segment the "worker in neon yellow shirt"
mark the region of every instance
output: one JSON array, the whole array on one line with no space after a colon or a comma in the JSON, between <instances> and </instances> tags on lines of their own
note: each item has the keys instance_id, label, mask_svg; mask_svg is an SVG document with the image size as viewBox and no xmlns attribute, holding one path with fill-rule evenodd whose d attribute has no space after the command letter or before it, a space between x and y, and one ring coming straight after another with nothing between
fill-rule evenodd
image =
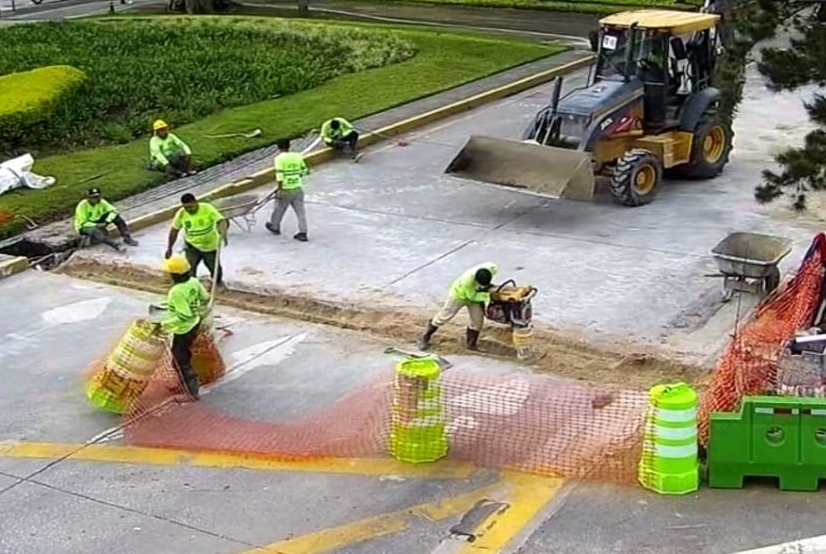
<instances>
[{"instance_id":1,"label":"worker in neon yellow shirt","mask_svg":"<svg viewBox=\"0 0 826 554\"><path fill-rule=\"evenodd\" d=\"M179 177L195 174L192 164L190 147L176 135L170 132L168 124L162 120L156 120L153 125L153 135L150 140L150 165L152 169L160 170L172 176Z\"/></svg>"},{"instance_id":2,"label":"worker in neon yellow shirt","mask_svg":"<svg viewBox=\"0 0 826 554\"><path fill-rule=\"evenodd\" d=\"M176 369L190 396L196 400L199 398L199 382L198 377L191 364L192 354L192 345L200 328L201 322L209 305L210 297L204 286L190 273L191 267L186 258L181 256L173 256L164 261L164 270L170 277L173 283L167 297L167 316L160 324L160 330L164 333L172 336L171 350Z\"/></svg>"},{"instance_id":3,"label":"worker in neon yellow shirt","mask_svg":"<svg viewBox=\"0 0 826 554\"><path fill-rule=\"evenodd\" d=\"M335 117L323 123L320 131L321 137L326 145L338 150L342 150L355 161L361 158L357 150L357 146L359 138L359 134L352 124L342 117Z\"/></svg>"},{"instance_id":4,"label":"worker in neon yellow shirt","mask_svg":"<svg viewBox=\"0 0 826 554\"><path fill-rule=\"evenodd\" d=\"M476 350L479 337L484 321L485 307L490 301L489 290L493 287L492 280L498 271L498 267L493 262L486 262L467 270L453 281L447 298L442 308L428 323L425 331L418 341L418 347L423 350L428 349L433 334L442 326L451 320L463 307L467 308L470 318L470 324L466 330L466 347L472 350Z\"/></svg>"},{"instance_id":5,"label":"worker in neon yellow shirt","mask_svg":"<svg viewBox=\"0 0 826 554\"><path fill-rule=\"evenodd\" d=\"M281 222L288 208L292 208L296 215L298 226L298 232L293 238L299 241L306 242L308 228L304 200L303 177L309 173L309 169L303 157L300 153L290 151L290 140L283 139L277 142L279 153L274 160L276 180L275 205L270 221L264 225L272 233L279 236Z\"/></svg>"},{"instance_id":6,"label":"worker in neon yellow shirt","mask_svg":"<svg viewBox=\"0 0 826 554\"><path fill-rule=\"evenodd\" d=\"M191 267L192 276L196 277L199 264L203 261L217 285L223 286L223 273L217 251L222 240L226 246L227 238L228 223L217 209L210 204L197 201L194 195L187 193L180 198L182 206L174 216L168 237L168 243L165 258L169 259L172 255L173 249L179 235L180 230L184 230L185 255Z\"/></svg>"},{"instance_id":7,"label":"worker in neon yellow shirt","mask_svg":"<svg viewBox=\"0 0 826 554\"><path fill-rule=\"evenodd\" d=\"M132 238L126 222L119 214L116 208L101 196L101 191L97 188L92 188L87 191L86 199L80 201L76 207L74 219L74 228L79 235L91 237L92 241L105 244L119 251L124 251L124 247L109 237L107 230L109 225L114 225L118 230L126 245L138 246L138 242Z\"/></svg>"}]
</instances>

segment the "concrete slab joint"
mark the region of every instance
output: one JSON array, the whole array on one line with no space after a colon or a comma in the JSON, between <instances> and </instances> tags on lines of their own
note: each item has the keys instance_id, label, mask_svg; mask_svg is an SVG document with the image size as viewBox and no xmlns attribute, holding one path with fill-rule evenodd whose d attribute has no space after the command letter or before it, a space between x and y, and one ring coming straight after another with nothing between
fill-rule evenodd
<instances>
[{"instance_id":1,"label":"concrete slab joint","mask_svg":"<svg viewBox=\"0 0 826 554\"><path fill-rule=\"evenodd\" d=\"M519 93L551 81L558 76L566 74L590 65L593 59L593 55L586 55L571 62L529 76L433 110L406 119L365 134L359 139L359 147L363 148L404 133L427 126L460 113ZM255 189L272 181L273 171L268 169L253 174L244 179L220 186L201 197L205 199L216 199L235 195ZM175 205L141 216L129 221L130 229L141 230L171 218L179 206ZM331 148L324 148L304 156L309 166L317 166L331 160L334 152Z\"/></svg>"}]
</instances>

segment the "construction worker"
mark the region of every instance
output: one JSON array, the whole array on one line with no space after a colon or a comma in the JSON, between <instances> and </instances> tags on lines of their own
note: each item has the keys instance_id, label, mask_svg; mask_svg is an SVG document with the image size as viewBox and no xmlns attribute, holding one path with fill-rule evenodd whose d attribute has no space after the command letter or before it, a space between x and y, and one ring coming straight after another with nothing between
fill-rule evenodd
<instances>
[{"instance_id":1,"label":"construction worker","mask_svg":"<svg viewBox=\"0 0 826 554\"><path fill-rule=\"evenodd\" d=\"M442 308L427 324L425 332L418 341L418 347L423 350L428 348L433 334L442 326L451 320L463 307L467 308L470 318L470 324L466 331L466 347L472 350L476 350L479 337L484 321L485 307L490 300L489 290L492 286L492 279L498 273L498 268L493 262L487 262L469 269L453 281L447 298Z\"/></svg>"},{"instance_id":2,"label":"construction worker","mask_svg":"<svg viewBox=\"0 0 826 554\"><path fill-rule=\"evenodd\" d=\"M191 397L195 400L199 399L199 382L198 377L191 364L192 354L192 345L196 337L210 300L209 294L203 285L191 273L191 265L184 256L174 256L166 259L164 263L164 270L170 277L173 283L167 298L167 316L159 325L159 330L172 336L171 350L175 365L181 379Z\"/></svg>"},{"instance_id":3,"label":"construction worker","mask_svg":"<svg viewBox=\"0 0 826 554\"><path fill-rule=\"evenodd\" d=\"M222 240L226 246L227 238L228 223L213 205L203 202L198 202L194 195L187 193L180 198L182 206L174 216L168 237L168 246L164 257L168 259L172 256L173 249L181 229L184 229L185 255L191 267L192 276L196 277L199 264L203 261L218 286L223 286L221 261L217 259L217 250Z\"/></svg>"},{"instance_id":4,"label":"construction worker","mask_svg":"<svg viewBox=\"0 0 826 554\"><path fill-rule=\"evenodd\" d=\"M307 232L307 221L304 200L303 177L309 173L309 169L303 157L300 153L290 151L290 140L284 139L277 142L279 153L274 160L276 180L275 205L270 221L264 225L270 232L276 235L280 235L280 225L288 207L292 208L296 215L298 226L298 233L294 235L294 239L304 242L308 241Z\"/></svg>"},{"instance_id":5,"label":"construction worker","mask_svg":"<svg viewBox=\"0 0 826 554\"><path fill-rule=\"evenodd\" d=\"M150 165L152 169L163 171L168 174L177 177L196 174L192 167L191 150L187 144L174 134L170 132L167 123L162 120L156 120L153 125L153 135L150 141Z\"/></svg>"},{"instance_id":6,"label":"construction worker","mask_svg":"<svg viewBox=\"0 0 826 554\"><path fill-rule=\"evenodd\" d=\"M93 241L105 244L121 252L125 250L123 246L110 238L108 234L107 229L110 224L114 224L126 244L132 246L138 246L138 242L132 238L126 222L119 214L116 208L102 197L100 189L92 188L87 191L86 198L78 203L75 211L74 222L75 231L80 235L90 237Z\"/></svg>"},{"instance_id":7,"label":"construction worker","mask_svg":"<svg viewBox=\"0 0 826 554\"><path fill-rule=\"evenodd\" d=\"M339 150L343 150L347 154L354 160L360 159L357 149L359 134L352 125L346 119L339 117L334 117L323 124L320 132L322 139L326 145Z\"/></svg>"}]
</instances>

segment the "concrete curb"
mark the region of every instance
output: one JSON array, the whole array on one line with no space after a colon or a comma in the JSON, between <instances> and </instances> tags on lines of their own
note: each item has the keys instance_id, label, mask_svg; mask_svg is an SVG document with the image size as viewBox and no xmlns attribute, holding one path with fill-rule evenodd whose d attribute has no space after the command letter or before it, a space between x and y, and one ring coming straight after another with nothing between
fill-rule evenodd
<instances>
[{"instance_id":1,"label":"concrete curb","mask_svg":"<svg viewBox=\"0 0 826 554\"><path fill-rule=\"evenodd\" d=\"M548 82L559 76L589 66L594 56L589 55L569 63L541 72L436 109L398 122L361 136L359 142L359 147L365 147L387 139L428 125L482 105L514 95ZM265 185L273 180L273 170L267 170L250 175L243 179L218 187L205 195L201 195L202 199L209 200L236 195ZM128 222L132 231L143 229L172 218L180 206L176 205L140 216ZM328 147L308 154L305 158L312 167L331 160L334 151Z\"/></svg>"},{"instance_id":2,"label":"concrete curb","mask_svg":"<svg viewBox=\"0 0 826 554\"><path fill-rule=\"evenodd\" d=\"M26 270L29 266L28 258L20 256L8 256L0 255L0 279L3 279Z\"/></svg>"}]
</instances>

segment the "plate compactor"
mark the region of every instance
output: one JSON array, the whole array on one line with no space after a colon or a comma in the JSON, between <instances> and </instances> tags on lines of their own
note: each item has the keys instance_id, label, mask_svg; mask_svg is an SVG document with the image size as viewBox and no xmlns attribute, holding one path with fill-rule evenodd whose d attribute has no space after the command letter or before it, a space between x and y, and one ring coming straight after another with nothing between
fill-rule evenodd
<instances>
[{"instance_id":1,"label":"plate compactor","mask_svg":"<svg viewBox=\"0 0 826 554\"><path fill-rule=\"evenodd\" d=\"M722 17L707 7L700 13L664 10L638 10L615 14L602 19L599 30L591 33L591 46L597 55L586 85L561 96L562 77L556 79L550 102L526 128L521 141L474 135L444 171L458 176L558 198L589 200L594 196L598 182L606 182L613 198L624 206L639 206L652 202L665 172L684 178L705 179L715 178L727 163L732 145L732 131L718 110L721 93L713 84L715 64L728 35L726 27L719 26Z\"/></svg>"},{"instance_id":2,"label":"plate compactor","mask_svg":"<svg viewBox=\"0 0 826 554\"><path fill-rule=\"evenodd\" d=\"M532 328L532 300L539 290L532 286L517 286L514 280L508 280L490 291L490 301L486 308L486 318L497 323L510 326L512 330L512 340L517 352L517 356L521 359L525 359L531 356L531 350L533 333Z\"/></svg>"}]
</instances>

